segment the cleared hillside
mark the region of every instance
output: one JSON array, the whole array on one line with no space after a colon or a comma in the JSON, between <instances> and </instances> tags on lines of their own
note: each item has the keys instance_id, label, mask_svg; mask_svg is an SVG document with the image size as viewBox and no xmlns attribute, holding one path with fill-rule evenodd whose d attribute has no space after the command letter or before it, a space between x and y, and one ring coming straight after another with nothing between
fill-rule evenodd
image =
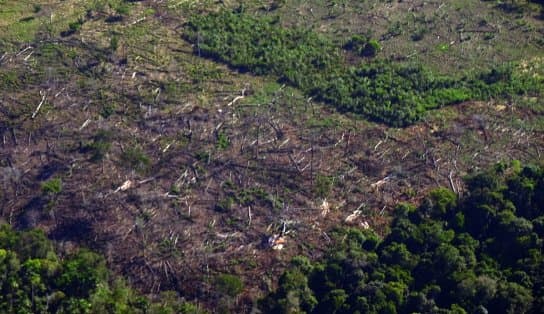
<instances>
[{"instance_id":1,"label":"cleared hillside","mask_svg":"<svg viewBox=\"0 0 544 314\"><path fill-rule=\"evenodd\" d=\"M317 260L331 244L330 231L336 226L368 226L384 237L388 232L390 214L400 201L419 204L429 191L441 185L463 195L463 177L502 161L539 162L544 144L544 103L542 99L544 22L539 4L522 2L499 4L493 1L391 1L244 1L243 5L230 1L26 1L0 0L0 218L17 229L40 228L57 244L61 256L74 247L87 247L102 253L108 266L145 294L156 295L161 291L174 290L187 299L210 309L222 307L229 311L249 312L257 298L272 290L292 256L304 255ZM396 115L406 107L380 107L384 100L395 104L397 87L409 94L414 92L406 77L438 82L411 100L416 109L429 94L438 102L417 112L417 118L393 127L374 117L386 111ZM269 29L254 30L266 41L268 33L289 39L266 57L277 67L243 67L264 48L247 33L264 21ZM195 28L197 18L203 20L223 13L230 15L232 25L211 33L237 39L226 48L212 45L203 28ZM365 78L373 85L373 77L339 71L346 68L387 69L423 68L421 76L393 77L398 71L382 71L383 81L392 84L357 90ZM350 99L360 91L362 108L372 101L372 112L339 109L329 98ZM497 82L508 82L481 97L458 97L448 92L473 92L470 86L484 89ZM338 61L327 61L327 65L319 64L321 49L333 50ZM344 95L341 84L331 87L332 75L342 81L355 78ZM274 251L268 241L275 235L283 235L283 249ZM296 52L306 47L317 50L301 56L277 55L276 51ZM248 53L239 58L231 54L242 48ZM230 295L232 280L224 275L234 275L234 295ZM375 98L378 87L388 96ZM449 95L456 101L440 103ZM306 62L306 56L314 56L314 63ZM282 57L286 64L278 64L276 57Z\"/></svg>"}]
</instances>

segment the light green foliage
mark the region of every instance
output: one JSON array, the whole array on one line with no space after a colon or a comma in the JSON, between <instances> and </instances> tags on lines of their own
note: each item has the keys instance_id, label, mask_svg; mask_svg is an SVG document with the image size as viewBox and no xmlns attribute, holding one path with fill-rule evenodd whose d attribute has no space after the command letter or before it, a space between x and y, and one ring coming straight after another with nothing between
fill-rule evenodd
<instances>
[{"instance_id":1,"label":"light green foliage","mask_svg":"<svg viewBox=\"0 0 544 314\"><path fill-rule=\"evenodd\" d=\"M55 195L55 194L59 194L62 190L62 180L59 178L53 178L47 181L46 181L41 184L42 191L46 194Z\"/></svg>"},{"instance_id":2,"label":"light green foliage","mask_svg":"<svg viewBox=\"0 0 544 314\"><path fill-rule=\"evenodd\" d=\"M176 296L168 298L164 297L159 298L159 303L153 303L140 296L120 279L111 279L112 275L106 267L104 259L99 255L87 250L79 250L73 255L62 258L58 257L51 243L42 231L36 230L21 232L13 231L9 225L0 225L0 313L152 313L204 313L195 306L183 301Z\"/></svg>"},{"instance_id":3,"label":"light green foliage","mask_svg":"<svg viewBox=\"0 0 544 314\"><path fill-rule=\"evenodd\" d=\"M417 122L428 110L469 100L488 99L492 97L525 94L538 94L544 87L542 78L524 73L523 69L511 64L500 65L486 72L461 74L455 77L437 76L420 66L403 66L391 62L375 61L357 66L348 66L340 56L340 49L330 40L311 31L283 28L272 18L256 18L242 12L231 12L223 10L217 13L192 17L186 25L185 38L194 44L196 54L223 62L244 72L249 71L258 75L273 75L310 95L335 107L341 111L358 113L372 120L385 123L392 126L404 126ZM362 36L355 36L344 46L360 55L373 57L380 49L380 44L374 39L369 40ZM423 32L419 32L416 37L421 40Z\"/></svg>"}]
</instances>

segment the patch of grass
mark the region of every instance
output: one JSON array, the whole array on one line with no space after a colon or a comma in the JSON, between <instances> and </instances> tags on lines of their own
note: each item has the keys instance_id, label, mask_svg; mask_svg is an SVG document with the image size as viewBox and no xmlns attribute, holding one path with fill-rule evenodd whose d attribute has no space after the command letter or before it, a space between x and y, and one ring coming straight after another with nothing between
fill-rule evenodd
<instances>
[{"instance_id":1,"label":"patch of grass","mask_svg":"<svg viewBox=\"0 0 544 314\"><path fill-rule=\"evenodd\" d=\"M6 89L17 88L21 83L17 72L13 71L4 71L0 72L0 87L2 87L2 89Z\"/></svg>"},{"instance_id":2,"label":"patch of grass","mask_svg":"<svg viewBox=\"0 0 544 314\"><path fill-rule=\"evenodd\" d=\"M219 212L230 212L232 209L234 205L235 201L233 197L229 196L217 202L216 207L215 205L215 210Z\"/></svg>"},{"instance_id":3,"label":"patch of grass","mask_svg":"<svg viewBox=\"0 0 544 314\"><path fill-rule=\"evenodd\" d=\"M31 43L40 33L55 35L70 28L68 24L76 20L84 14L86 7L86 1L79 0L75 1L64 1L60 0L46 1L14 0L4 0L0 5L0 31L4 40L11 45L17 46L20 43Z\"/></svg>"},{"instance_id":4,"label":"patch of grass","mask_svg":"<svg viewBox=\"0 0 544 314\"><path fill-rule=\"evenodd\" d=\"M235 297L243 291L244 286L242 281L239 276L228 274L220 274L216 279L216 287L219 292L227 295L231 297Z\"/></svg>"},{"instance_id":5,"label":"patch of grass","mask_svg":"<svg viewBox=\"0 0 544 314\"><path fill-rule=\"evenodd\" d=\"M414 41L421 41L424 37L429 31L429 29L425 26L420 26L412 33L411 38Z\"/></svg>"},{"instance_id":6,"label":"patch of grass","mask_svg":"<svg viewBox=\"0 0 544 314\"><path fill-rule=\"evenodd\" d=\"M211 157L209 152L207 151L199 151L195 153L195 158L200 161L205 162L209 162L210 157Z\"/></svg>"},{"instance_id":7,"label":"patch of grass","mask_svg":"<svg viewBox=\"0 0 544 314\"><path fill-rule=\"evenodd\" d=\"M450 47L450 45L446 43L440 43L442 44L438 44L437 47L436 47L439 52L443 52L444 53L449 51Z\"/></svg>"}]
</instances>

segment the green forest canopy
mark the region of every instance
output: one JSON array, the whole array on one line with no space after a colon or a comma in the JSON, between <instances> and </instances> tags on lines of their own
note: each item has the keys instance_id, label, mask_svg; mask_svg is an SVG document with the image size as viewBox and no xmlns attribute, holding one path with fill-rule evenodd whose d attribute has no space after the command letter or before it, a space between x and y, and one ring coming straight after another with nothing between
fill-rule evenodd
<instances>
[{"instance_id":1,"label":"green forest canopy","mask_svg":"<svg viewBox=\"0 0 544 314\"><path fill-rule=\"evenodd\" d=\"M390 232L384 239L380 239L371 231L352 228L338 230L335 235L337 246L322 261L310 262L306 257L297 257L280 279L279 288L262 302L262 307L269 313L510 313L544 313L544 168L535 166L505 168L502 164L491 171L474 175L466 180L468 193L459 199L452 191L442 188L434 190L418 209L409 205L399 205Z\"/></svg>"},{"instance_id":2,"label":"green forest canopy","mask_svg":"<svg viewBox=\"0 0 544 314\"><path fill-rule=\"evenodd\" d=\"M0 228L0 313L32 313L150 313L202 313L197 307L180 299L171 293L165 293L159 301L153 302L131 289L120 278L115 278L107 268L103 257L88 250L80 250L64 259L58 256L52 243L41 230L13 231L9 225L3 224Z\"/></svg>"}]
</instances>

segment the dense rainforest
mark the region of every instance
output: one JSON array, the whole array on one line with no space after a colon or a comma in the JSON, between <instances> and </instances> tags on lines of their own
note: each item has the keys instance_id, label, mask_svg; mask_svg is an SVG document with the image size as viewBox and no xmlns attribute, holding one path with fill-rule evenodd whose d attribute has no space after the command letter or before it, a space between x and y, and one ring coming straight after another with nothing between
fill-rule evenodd
<instances>
[{"instance_id":1,"label":"dense rainforest","mask_svg":"<svg viewBox=\"0 0 544 314\"><path fill-rule=\"evenodd\" d=\"M404 203L397 207L389 234L382 239L370 230L350 229L338 229L334 236L334 247L322 261L311 262L305 257L294 257L291 266L280 279L278 290L263 302L264 308L271 313L474 313L542 313L544 309L544 168L537 166L522 167L516 162L511 168L499 163L494 169L473 175L465 179L468 189L461 198L443 187L433 191L418 208Z\"/></svg>"},{"instance_id":2,"label":"dense rainforest","mask_svg":"<svg viewBox=\"0 0 544 314\"><path fill-rule=\"evenodd\" d=\"M49 240L41 230L15 231L8 225L2 224L0 230L0 312L7 313L116 313L196 313L204 312L193 305L180 299L176 292L163 293L158 300L152 301L132 289L121 279L111 273L108 269L103 256L85 249L76 250L65 256L59 256L53 242Z\"/></svg>"}]
</instances>

